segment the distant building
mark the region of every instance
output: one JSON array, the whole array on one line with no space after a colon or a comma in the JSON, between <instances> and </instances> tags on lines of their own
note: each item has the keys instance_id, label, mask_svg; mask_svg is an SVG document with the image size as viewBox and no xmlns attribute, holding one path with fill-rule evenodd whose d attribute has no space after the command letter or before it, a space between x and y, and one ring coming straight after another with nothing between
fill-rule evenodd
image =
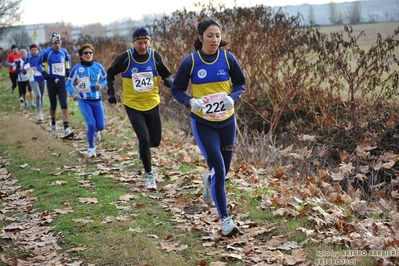
<instances>
[{"instance_id":1,"label":"distant building","mask_svg":"<svg viewBox=\"0 0 399 266\"><path fill-rule=\"evenodd\" d=\"M399 21L399 0L364 0L362 1L357 1L338 3L331 2L326 4L315 5L305 4L293 6L276 7L273 9L281 8L282 12L291 15L301 14L306 22L314 21L317 24L323 26L332 24L332 16L342 17L342 23L345 24L351 23L349 18L351 10L357 5L358 5L360 16L360 23L382 22L393 21Z\"/></svg>"},{"instance_id":2,"label":"distant building","mask_svg":"<svg viewBox=\"0 0 399 266\"><path fill-rule=\"evenodd\" d=\"M72 41L73 40L72 33L72 28L70 27L47 27L49 28L45 28L45 38L44 43L50 41L50 38L51 36L54 32L60 35L62 40Z\"/></svg>"},{"instance_id":3,"label":"distant building","mask_svg":"<svg viewBox=\"0 0 399 266\"><path fill-rule=\"evenodd\" d=\"M344 24L350 24L349 16L356 4L360 14L359 23L381 22L392 21L399 21L399 0L362 0L364 1L336 3L332 1L327 4L314 5L306 4L292 6L272 7L276 11L280 9L282 12L289 15L294 15L301 14L307 24L312 21L321 26L334 24L332 22L334 15ZM6 50L11 44L10 36L14 32L25 32L35 42L39 45L49 42L51 34L54 32L60 34L63 40L74 41L78 40L80 36L91 36L92 38L103 37L113 38L114 37L125 38L129 40L134 29L147 24L165 14L152 14L139 21L135 21L128 18L120 20L104 26L100 24L92 24L81 27L51 27L45 24L19 26L10 28L8 32L0 41L0 46Z\"/></svg>"},{"instance_id":4,"label":"distant building","mask_svg":"<svg viewBox=\"0 0 399 266\"><path fill-rule=\"evenodd\" d=\"M36 25L25 25L13 27L9 28L7 33L0 41L0 47L9 47L13 41L10 39L13 33L24 33L31 38L32 42L37 44L42 45L49 42L51 37L52 33L56 32L61 36L62 40L66 40L71 41L73 40L72 31L72 27L50 27L43 24L38 24ZM29 48L27 47L19 47L22 48Z\"/></svg>"}]
</instances>

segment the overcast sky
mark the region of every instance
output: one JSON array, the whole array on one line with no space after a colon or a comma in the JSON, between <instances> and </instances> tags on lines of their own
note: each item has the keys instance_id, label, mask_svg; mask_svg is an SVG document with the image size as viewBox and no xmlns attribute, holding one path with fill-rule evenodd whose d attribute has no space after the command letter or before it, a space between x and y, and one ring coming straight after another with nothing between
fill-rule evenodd
<instances>
[{"instance_id":1,"label":"overcast sky","mask_svg":"<svg viewBox=\"0 0 399 266\"><path fill-rule=\"evenodd\" d=\"M209 1L201 0L150 0L140 1L134 0L130 1L126 0L108 0L104 1L98 0L68 0L62 1L40 0L23 0L21 6L23 13L21 18L24 25L45 23L64 22L71 23L77 26L95 23L108 24L115 21L126 18L130 18L133 20L139 20L147 14L162 13L170 13L177 10L181 10L185 7L188 10L196 10L193 3L209 3ZM337 3L342 2L349 2L354 0L280 0L235 0L237 6L246 7L262 4L268 6L278 6L307 4L323 4L333 2ZM234 6L234 0L213 0L214 6L223 3L228 7Z\"/></svg>"}]
</instances>

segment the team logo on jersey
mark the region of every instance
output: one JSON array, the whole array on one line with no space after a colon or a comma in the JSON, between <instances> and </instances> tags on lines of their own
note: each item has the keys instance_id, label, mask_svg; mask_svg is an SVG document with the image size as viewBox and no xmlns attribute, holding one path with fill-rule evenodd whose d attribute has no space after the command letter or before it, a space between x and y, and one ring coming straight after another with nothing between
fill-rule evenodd
<instances>
[{"instance_id":1,"label":"team logo on jersey","mask_svg":"<svg viewBox=\"0 0 399 266\"><path fill-rule=\"evenodd\" d=\"M131 71L133 73L131 74L138 73L138 68L137 67L133 67Z\"/></svg>"},{"instance_id":2,"label":"team logo on jersey","mask_svg":"<svg viewBox=\"0 0 399 266\"><path fill-rule=\"evenodd\" d=\"M79 73L84 73L85 69L82 67L81 66L78 70Z\"/></svg>"},{"instance_id":3,"label":"team logo on jersey","mask_svg":"<svg viewBox=\"0 0 399 266\"><path fill-rule=\"evenodd\" d=\"M205 78L207 75L207 71L205 69L201 69L197 72L197 76L200 78Z\"/></svg>"},{"instance_id":4,"label":"team logo on jersey","mask_svg":"<svg viewBox=\"0 0 399 266\"><path fill-rule=\"evenodd\" d=\"M152 71L152 66L148 66L145 71Z\"/></svg>"},{"instance_id":5,"label":"team logo on jersey","mask_svg":"<svg viewBox=\"0 0 399 266\"><path fill-rule=\"evenodd\" d=\"M220 69L217 74L218 75L226 75L226 73L224 69Z\"/></svg>"}]
</instances>

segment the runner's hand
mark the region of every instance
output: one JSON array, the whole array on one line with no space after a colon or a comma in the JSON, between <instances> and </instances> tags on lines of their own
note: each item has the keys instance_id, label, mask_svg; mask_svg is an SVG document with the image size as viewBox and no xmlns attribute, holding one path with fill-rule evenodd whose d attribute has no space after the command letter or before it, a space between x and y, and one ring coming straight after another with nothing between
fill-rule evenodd
<instances>
[{"instance_id":1,"label":"runner's hand","mask_svg":"<svg viewBox=\"0 0 399 266\"><path fill-rule=\"evenodd\" d=\"M110 94L108 98L108 102L112 104L116 104L117 102L117 100L115 94Z\"/></svg>"},{"instance_id":2,"label":"runner's hand","mask_svg":"<svg viewBox=\"0 0 399 266\"><path fill-rule=\"evenodd\" d=\"M232 110L234 107L234 100L229 96L227 96L224 100L224 105L227 111Z\"/></svg>"},{"instance_id":3,"label":"runner's hand","mask_svg":"<svg viewBox=\"0 0 399 266\"><path fill-rule=\"evenodd\" d=\"M198 112L203 108L205 108L205 105L203 101L204 100L192 98L190 101L190 105L194 112Z\"/></svg>"},{"instance_id":4,"label":"runner's hand","mask_svg":"<svg viewBox=\"0 0 399 266\"><path fill-rule=\"evenodd\" d=\"M76 101L82 98L80 97L79 93L74 93L72 96L73 100Z\"/></svg>"},{"instance_id":5,"label":"runner's hand","mask_svg":"<svg viewBox=\"0 0 399 266\"><path fill-rule=\"evenodd\" d=\"M98 91L102 90L103 87L102 84L97 82L95 85L95 89Z\"/></svg>"}]
</instances>

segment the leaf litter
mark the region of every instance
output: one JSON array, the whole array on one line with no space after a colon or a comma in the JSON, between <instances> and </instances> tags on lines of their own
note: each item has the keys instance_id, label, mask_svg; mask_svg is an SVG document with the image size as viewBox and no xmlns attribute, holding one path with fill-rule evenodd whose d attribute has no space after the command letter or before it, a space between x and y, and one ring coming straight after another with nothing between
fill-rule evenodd
<instances>
[{"instance_id":1,"label":"leaf litter","mask_svg":"<svg viewBox=\"0 0 399 266\"><path fill-rule=\"evenodd\" d=\"M202 173L206 171L206 167L194 142L171 130L164 130L162 145L153 151L153 162L158 182L163 183L167 177L175 182L160 187L157 191L146 191L143 187L140 169L135 176L129 168L137 158L137 152L120 153L120 150L110 148L100 143L99 150L100 156L89 161L85 157L85 131L81 128L74 140L66 143L75 147L83 159L96 166L96 170L90 174L73 166L66 166L53 172L53 176L60 176L59 180L55 181L55 185L65 185L62 175L67 172L75 172L77 177L96 175L104 175L128 186L132 192L120 197L119 202L115 203L116 208L127 208L119 205L137 199L138 195L146 195L157 201L166 211L171 213L173 221L179 224L178 229L184 232L198 231L203 233L201 248L207 249L207 255L218 256L221 261L211 262L211 266L226 265L228 261L235 260L243 261L247 265L313 265L313 261L308 258L304 251L306 245L335 244L347 249L358 250L398 250L399 242L399 217L396 200L399 196L398 190L394 190L392 200L382 199L370 203L362 200L358 190L349 188L347 193L337 183L346 178L353 178L353 161L360 158L364 160L364 164L356 167L364 173L371 169L390 169L399 160L399 156L386 152L374 159L369 152L375 148L366 142L360 142L353 155L341 151L342 163L336 170L321 169L318 176L309 176L304 183L303 177L297 175L289 179L285 177L290 167L275 167L271 169L257 169L250 165L241 165L235 160L235 166L226 178L231 182L232 186L244 191L255 191L262 188L269 188L273 193L257 195L259 211L270 212L275 216L281 216L287 220L305 216L312 225L312 229L296 228L308 236L305 241L299 243L292 240L289 234L275 234L277 224L269 223L259 223L249 219L248 214L236 207L243 203L244 199L229 200L229 209L241 231L237 237L223 238L220 233L220 222L214 207L209 208L201 199ZM2 156L0 160L0 193L2 204L0 219L11 223L1 229L0 237L12 240L14 246L28 255L28 259L5 258L1 252L1 260L9 265L83 265L83 261L73 257L73 252L87 248L78 244L71 245L70 249L61 253L56 252L60 249L57 243L60 237L49 224L55 216L74 211L70 208L39 213L33 209L33 204L37 199L30 196L31 190L21 191L16 181L7 170L9 158ZM159 240L159 246L167 252L180 252L188 247L181 244L172 236L162 239L155 235L147 236ZM291 147L279 150L281 156L291 157L295 160L304 160L313 152L307 148L295 150ZM117 125L112 127L110 134L118 135L125 130L132 130L120 117ZM183 174L179 169L181 162L197 162L198 168ZM397 265L395 259L388 256L378 255L374 257L383 265ZM130 220L131 216L112 217L108 216L102 219L103 223L111 223L117 220ZM82 203L97 204L97 198L79 198ZM90 187L93 181L80 180L81 187ZM130 147L135 146L135 141L127 139L123 146ZM183 195L194 189L194 198L188 198ZM90 219L75 219L76 223L89 223ZM133 232L142 232L141 228L129 228ZM303 140L312 140L312 136L303 136ZM206 260L201 260L198 265L207 265ZM141 208L139 204L133 203L133 208ZM362 261L358 256L347 257Z\"/></svg>"}]
</instances>

